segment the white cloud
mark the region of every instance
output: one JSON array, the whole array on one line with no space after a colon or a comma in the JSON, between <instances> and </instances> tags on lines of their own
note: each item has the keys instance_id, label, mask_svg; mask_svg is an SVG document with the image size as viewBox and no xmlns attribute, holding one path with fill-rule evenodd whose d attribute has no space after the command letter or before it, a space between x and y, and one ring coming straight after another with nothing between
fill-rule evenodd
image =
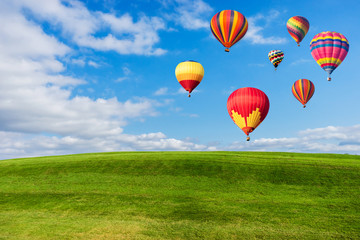
<instances>
[{"instance_id":1,"label":"white cloud","mask_svg":"<svg viewBox=\"0 0 360 240\"><path fill-rule=\"evenodd\" d=\"M287 42L287 39L282 37L272 36L265 37L263 34L263 30L269 26L279 15L281 13L275 10L271 10L269 14L265 16L261 14L257 14L256 16L250 17L247 18L248 22L248 30L244 38L244 40L248 40L249 41L253 44L282 44ZM266 21L260 27L259 25L259 21Z\"/></svg>"},{"instance_id":2,"label":"white cloud","mask_svg":"<svg viewBox=\"0 0 360 240\"><path fill-rule=\"evenodd\" d=\"M156 101L145 98L134 98L120 102L116 98L104 99L94 99L84 96L73 96L73 89L82 84L86 84L85 80L64 75L65 66L61 61L74 51L54 37L46 34L38 24L25 18L21 9L18 5L30 5L35 3L30 1L0 1L0 130L3 136L0 149L3 154L8 153L14 156L25 156L35 149L41 149L45 152L38 151L42 155L61 151L69 153L73 150L77 152L82 149L92 150L91 144L89 144L88 139L94 141L93 149L109 149L106 138L115 138L122 135L124 127L130 119L143 119L157 114L156 108L163 105ZM49 16L56 17L56 13L61 16L68 13L75 18L80 18L88 13L78 1L70 1L68 6L59 5L59 1L43 1L43 8L50 11ZM66 8L81 8L78 16L72 15L72 10ZM126 76L131 73L129 67L124 67L123 70ZM73 62L80 65L85 63L81 58ZM41 7L37 7L41 14L47 14ZM42 135L55 135L54 138ZM74 150L77 146L80 150Z\"/></svg>"},{"instance_id":3,"label":"white cloud","mask_svg":"<svg viewBox=\"0 0 360 240\"><path fill-rule=\"evenodd\" d=\"M345 141L349 141L360 142L360 125L354 125L356 126L346 127L340 127L330 126L323 128L309 129L299 132L300 136L306 137L312 140L313 139L328 139Z\"/></svg>"},{"instance_id":4,"label":"white cloud","mask_svg":"<svg viewBox=\"0 0 360 240\"><path fill-rule=\"evenodd\" d=\"M168 93L168 88L167 87L163 87L161 88L156 91L155 91L154 95L157 96L167 95Z\"/></svg>"},{"instance_id":5,"label":"white cloud","mask_svg":"<svg viewBox=\"0 0 360 240\"><path fill-rule=\"evenodd\" d=\"M64 34L71 34L76 41L83 36L91 38L93 33L99 29L92 23L99 20L100 13L91 13L78 1L61 2L52 0L39 2L33 0L21 1L0 1L0 134L0 153L1 159L7 158L103 151L138 150L207 150L206 146L188 141L169 138L162 133L152 133L136 135L124 134L124 128L130 119L144 120L146 117L158 115L156 109L170 103L168 99L161 103L147 98L133 98L120 102L116 98L104 99L100 98L94 99L84 96L72 96L74 88L82 84L86 84L85 80L63 74L66 67L61 61L69 62L79 65L91 64L96 67L98 63L87 61L83 58L69 60L74 51L56 38L45 33L40 24L23 16L23 7L30 8L40 20L55 21L61 28ZM132 23L134 37L145 41L144 45L136 50L140 54L150 54L161 50L152 48L152 36L156 40L157 35L154 31L162 28L161 23L158 19L142 17L136 24L129 16L125 18ZM149 20L153 25L152 35L135 36L137 32L148 26ZM121 29L120 22L108 23L114 27L113 31L118 35L122 31L131 31L127 29ZM128 78L133 73L128 66L122 66L124 77ZM147 51L140 52L143 46ZM81 31L77 29L85 25ZM150 40L146 43L148 36Z\"/></svg>"},{"instance_id":6,"label":"white cloud","mask_svg":"<svg viewBox=\"0 0 360 240\"><path fill-rule=\"evenodd\" d=\"M94 67L95 68L99 68L100 66L101 65L91 60L89 60L88 63L88 65Z\"/></svg>"},{"instance_id":7,"label":"white cloud","mask_svg":"<svg viewBox=\"0 0 360 240\"><path fill-rule=\"evenodd\" d=\"M250 142L235 142L225 148L228 150L238 150L261 151L282 151L305 152L316 152L341 153L360 154L360 125L344 127L342 126L330 126L322 128L310 129L300 131L298 137L286 138L264 138L251 140Z\"/></svg>"},{"instance_id":8,"label":"white cloud","mask_svg":"<svg viewBox=\"0 0 360 240\"><path fill-rule=\"evenodd\" d=\"M71 59L71 63L76 65L83 66L81 67L85 66L86 63L84 59Z\"/></svg>"},{"instance_id":9,"label":"white cloud","mask_svg":"<svg viewBox=\"0 0 360 240\"><path fill-rule=\"evenodd\" d=\"M186 29L193 30L204 28L209 28L209 19L210 15L213 10L207 3L201 0L177 0L173 1L162 1L162 4L168 8L172 8L176 12L172 14L165 14L164 16L168 19L173 21L177 24L181 26Z\"/></svg>"},{"instance_id":10,"label":"white cloud","mask_svg":"<svg viewBox=\"0 0 360 240\"><path fill-rule=\"evenodd\" d=\"M52 155L58 155L80 153L119 151L152 150L170 150L193 151L204 151L214 149L213 147L210 149L205 145L193 143L189 141L170 138L160 132L137 135L121 134L110 134L105 136L97 137L85 138L70 136L61 137L57 136L49 136L28 134L9 132L0 132L0 159L6 159L22 157L47 156Z\"/></svg>"},{"instance_id":11,"label":"white cloud","mask_svg":"<svg viewBox=\"0 0 360 240\"><path fill-rule=\"evenodd\" d=\"M58 0L14 0L18 9L27 9L32 13L31 17L40 21L45 21L61 30L64 36L72 41L79 46L86 47L101 51L115 51L121 54L156 55L166 54L166 50L154 47L160 40L157 31L165 29L165 25L161 18L155 17L140 16L138 21L134 21L130 14L125 14L119 17L113 14L89 11L82 2L75 0L62 1ZM97 33L106 31L109 27L111 31L106 36L100 37L95 36Z\"/></svg>"},{"instance_id":12,"label":"white cloud","mask_svg":"<svg viewBox=\"0 0 360 240\"><path fill-rule=\"evenodd\" d=\"M282 151L286 152L333 153L339 153L360 154L360 125L346 127L338 126L339 127L330 126L322 128L309 129L299 132L299 136L288 138L267 138L253 139L249 142L245 141L245 136L243 141L234 142L228 146L222 148L218 143L200 144L194 139L187 139L181 140L167 137L164 133L159 132L136 135L125 134L120 131L107 134L100 136L92 135L88 137L76 136L48 136L5 131L0 131L0 153L1 159L20 157L54 155L76 153L115 151L134 151L139 150L154 151L158 150L205 151L227 150L248 151Z\"/></svg>"},{"instance_id":13,"label":"white cloud","mask_svg":"<svg viewBox=\"0 0 360 240\"><path fill-rule=\"evenodd\" d=\"M21 56L36 58L63 55L69 52L70 48L59 42L53 37L45 34L39 26L32 22L26 20L25 17L18 12L13 4L8 1L2 1L0 4L0 16L1 40L0 51L3 56L21 54Z\"/></svg>"},{"instance_id":14,"label":"white cloud","mask_svg":"<svg viewBox=\"0 0 360 240\"><path fill-rule=\"evenodd\" d=\"M121 54L155 55L162 55L166 53L166 50L159 48L153 49L153 46L160 41L157 31L165 28L165 26L161 19L156 17L150 18L143 15L138 22L133 22L132 17L127 14L119 17L109 14L100 13L99 15L105 24L109 25L113 32L104 37L100 38L95 37L92 35L87 35L81 36L76 40L79 45L92 48L98 50L108 51L109 50L113 50Z\"/></svg>"}]
</instances>

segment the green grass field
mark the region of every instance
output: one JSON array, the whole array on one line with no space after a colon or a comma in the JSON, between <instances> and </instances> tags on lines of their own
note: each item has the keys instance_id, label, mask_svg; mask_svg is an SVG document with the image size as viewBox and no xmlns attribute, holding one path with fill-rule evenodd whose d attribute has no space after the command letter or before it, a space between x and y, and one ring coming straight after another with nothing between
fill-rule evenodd
<instances>
[{"instance_id":1,"label":"green grass field","mask_svg":"<svg viewBox=\"0 0 360 240\"><path fill-rule=\"evenodd\" d=\"M0 161L0 239L193 239L360 239L360 156L327 154L267 153L251 152L124 152L116 153L86 154L63 156L7 160Z\"/></svg>"}]
</instances>

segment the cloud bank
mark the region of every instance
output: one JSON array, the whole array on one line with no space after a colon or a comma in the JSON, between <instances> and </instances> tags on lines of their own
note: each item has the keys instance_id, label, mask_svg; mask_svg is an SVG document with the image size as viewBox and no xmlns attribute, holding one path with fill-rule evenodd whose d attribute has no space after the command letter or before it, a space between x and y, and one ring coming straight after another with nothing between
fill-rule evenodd
<instances>
[{"instance_id":1,"label":"cloud bank","mask_svg":"<svg viewBox=\"0 0 360 240\"><path fill-rule=\"evenodd\" d=\"M339 153L360 154L360 125L355 125L353 126L329 126L321 128L309 129L300 131L296 137L288 138L264 138L256 139L253 141L245 143L239 142L235 142L224 149L229 150L239 150L262 151L285 151L298 152L321 153L323 152L328 153Z\"/></svg>"},{"instance_id":2,"label":"cloud bank","mask_svg":"<svg viewBox=\"0 0 360 240\"><path fill-rule=\"evenodd\" d=\"M163 133L146 133L138 135L124 134L124 129L130 120L156 116L159 108L166 104L144 97L135 97L121 102L116 98L105 99L101 98L95 99L85 96L73 96L73 89L80 85L87 84L87 80L63 74L67 68L64 64L75 51L72 46L87 47L102 51L113 50L123 54L156 55L164 54L163 49L153 47L159 40L157 31L164 28L162 20L155 17L140 16L137 22L127 13L121 16L89 11L80 1L36 0L0 1L0 159L86 152L125 150L190 150L207 150L206 146L166 137ZM65 42L44 31L42 24L47 22L57 29L63 37L70 40ZM97 37L96 33L104 26L111 29L111 33L103 37ZM75 59L73 63L82 66L86 64L85 59ZM132 72L129 68L123 67L124 76L128 78ZM123 34L131 37L126 40L115 37ZM87 61L88 66L98 67L98 63Z\"/></svg>"},{"instance_id":3,"label":"cloud bank","mask_svg":"<svg viewBox=\"0 0 360 240\"><path fill-rule=\"evenodd\" d=\"M296 137L286 138L267 138L253 139L249 142L243 141L236 141L226 146L210 143L200 144L192 142L190 138L181 140L167 137L164 133L159 132L136 135L132 135L119 133L108 134L101 136L94 135L85 137L79 136L50 136L3 131L0 132L0 151L1 159L20 157L42 156L78 153L115 151L135 151L139 150L146 151L259 151L325 153L360 154L360 125L346 127L340 126L330 126L322 128L310 129L300 131Z\"/></svg>"}]
</instances>

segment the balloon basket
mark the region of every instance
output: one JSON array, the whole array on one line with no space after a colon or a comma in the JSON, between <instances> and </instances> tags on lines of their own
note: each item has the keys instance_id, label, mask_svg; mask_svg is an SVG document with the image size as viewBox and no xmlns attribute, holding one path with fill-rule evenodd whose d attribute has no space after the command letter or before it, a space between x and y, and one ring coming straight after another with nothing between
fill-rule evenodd
<instances>
[{"instance_id":1,"label":"balloon basket","mask_svg":"<svg viewBox=\"0 0 360 240\"><path fill-rule=\"evenodd\" d=\"M225 52L229 52L229 49L227 48L226 47Z\"/></svg>"},{"instance_id":2,"label":"balloon basket","mask_svg":"<svg viewBox=\"0 0 360 240\"><path fill-rule=\"evenodd\" d=\"M250 137L248 136L246 139L246 141L250 141Z\"/></svg>"}]
</instances>

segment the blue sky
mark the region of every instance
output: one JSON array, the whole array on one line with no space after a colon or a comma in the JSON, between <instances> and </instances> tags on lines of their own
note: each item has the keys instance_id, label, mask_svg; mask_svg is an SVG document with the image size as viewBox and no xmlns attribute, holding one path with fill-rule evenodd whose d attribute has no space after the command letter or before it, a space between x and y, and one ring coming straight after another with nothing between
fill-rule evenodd
<instances>
[{"instance_id":1,"label":"blue sky","mask_svg":"<svg viewBox=\"0 0 360 240\"><path fill-rule=\"evenodd\" d=\"M182 0L134 0L130 1L100 0L79 1L75 0L2 0L0 7L0 159L23 157L93 152L157 150L212 151L216 150L322 152L360 154L360 113L358 109L360 83L357 68L360 53L359 44L360 35L357 26L360 21L360 3L355 1L228 1ZM242 87L256 87L265 92L270 99L270 109L267 117L251 135L251 142L246 142L246 136L232 121L227 112L226 103L231 92ZM350 50L345 60L333 73L331 82L326 81L327 74L316 63L310 54L309 43L314 36L323 31L336 31L345 35L350 43ZM211 17L225 8L240 11L249 20L249 28L246 36L226 53L222 45L212 36L209 25ZM205 76L189 99L175 77L175 69L178 63L187 60L196 60L204 66ZM310 21L310 29L299 48L287 32L286 23L289 18L297 15L304 16ZM315 93L305 109L291 94L291 85L300 78L307 78L315 84ZM268 52L275 49L284 50L285 56L276 73L267 56Z\"/></svg>"}]
</instances>

